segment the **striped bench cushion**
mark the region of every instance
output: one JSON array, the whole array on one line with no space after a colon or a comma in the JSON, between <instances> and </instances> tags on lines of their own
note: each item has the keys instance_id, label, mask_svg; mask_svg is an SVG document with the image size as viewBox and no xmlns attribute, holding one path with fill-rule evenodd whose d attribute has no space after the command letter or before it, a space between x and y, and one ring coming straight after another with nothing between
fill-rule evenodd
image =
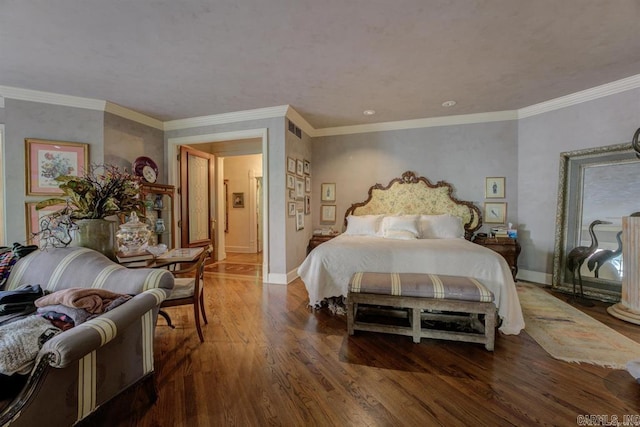
<instances>
[{"instance_id":1,"label":"striped bench cushion","mask_svg":"<svg viewBox=\"0 0 640 427\"><path fill-rule=\"evenodd\" d=\"M476 279L469 277L416 273L382 273L358 272L353 275L349 285L349 291L356 293L370 293L374 294L419 297L437 299L447 299L484 302L493 302L494 297L491 291Z\"/></svg>"}]
</instances>

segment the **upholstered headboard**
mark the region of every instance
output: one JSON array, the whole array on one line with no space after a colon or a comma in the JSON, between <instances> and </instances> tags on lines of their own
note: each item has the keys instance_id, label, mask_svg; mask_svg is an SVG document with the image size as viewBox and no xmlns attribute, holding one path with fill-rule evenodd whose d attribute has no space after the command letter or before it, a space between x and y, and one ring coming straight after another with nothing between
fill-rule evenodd
<instances>
[{"instance_id":1,"label":"upholstered headboard","mask_svg":"<svg viewBox=\"0 0 640 427\"><path fill-rule=\"evenodd\" d=\"M387 186L376 184L369 189L367 199L363 202L355 203L346 211L344 220L346 226L348 216L375 215L383 214L390 215L411 215L415 214L430 215L450 214L460 217L464 226L466 239L470 239L475 231L481 227L482 223L481 210L471 202L457 200L453 195L453 185L441 180L434 185L426 177L419 177L411 171L406 171L401 177L391 180Z\"/></svg>"}]
</instances>

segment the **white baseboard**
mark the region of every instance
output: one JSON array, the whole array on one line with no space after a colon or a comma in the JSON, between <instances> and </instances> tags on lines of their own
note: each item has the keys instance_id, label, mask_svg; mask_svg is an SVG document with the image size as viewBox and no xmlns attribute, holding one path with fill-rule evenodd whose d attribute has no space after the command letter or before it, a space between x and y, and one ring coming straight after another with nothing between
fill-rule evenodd
<instances>
[{"instance_id":1,"label":"white baseboard","mask_svg":"<svg viewBox=\"0 0 640 427\"><path fill-rule=\"evenodd\" d=\"M290 282L287 281L288 275L286 274L273 273L269 273L267 280L262 281L271 284L275 284L286 285Z\"/></svg>"},{"instance_id":2,"label":"white baseboard","mask_svg":"<svg viewBox=\"0 0 640 427\"><path fill-rule=\"evenodd\" d=\"M545 273L541 272L526 270L518 269L517 279L529 282L544 284L548 285L552 285L552 274Z\"/></svg>"},{"instance_id":3,"label":"white baseboard","mask_svg":"<svg viewBox=\"0 0 640 427\"><path fill-rule=\"evenodd\" d=\"M243 246L237 246L239 247L226 245L225 250L226 252L235 253L255 253L257 252L253 249L249 247Z\"/></svg>"}]
</instances>

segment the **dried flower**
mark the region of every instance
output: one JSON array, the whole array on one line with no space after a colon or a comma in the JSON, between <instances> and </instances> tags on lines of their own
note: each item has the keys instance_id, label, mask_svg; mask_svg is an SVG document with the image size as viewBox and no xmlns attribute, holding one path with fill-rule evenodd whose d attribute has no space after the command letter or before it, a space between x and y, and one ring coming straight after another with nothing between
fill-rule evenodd
<instances>
[{"instance_id":1,"label":"dried flower","mask_svg":"<svg viewBox=\"0 0 640 427\"><path fill-rule=\"evenodd\" d=\"M71 219L103 219L109 216L120 214L128 214L132 212L141 213L143 207L143 203L140 197L140 178L112 165L91 165L88 170L81 176L60 175L54 179L59 182L59 188L65 193L61 196L49 199L40 202L36 205L36 209L40 209L57 204L66 204L65 208Z\"/></svg>"}]
</instances>

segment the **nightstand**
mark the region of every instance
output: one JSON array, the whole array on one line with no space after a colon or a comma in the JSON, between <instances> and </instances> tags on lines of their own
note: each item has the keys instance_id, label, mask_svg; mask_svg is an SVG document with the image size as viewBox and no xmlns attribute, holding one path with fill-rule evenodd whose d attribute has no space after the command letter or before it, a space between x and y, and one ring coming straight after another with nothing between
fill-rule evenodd
<instances>
[{"instance_id":1,"label":"nightstand","mask_svg":"<svg viewBox=\"0 0 640 427\"><path fill-rule=\"evenodd\" d=\"M326 242L339 235L337 232L336 234L326 235L313 235L309 242L307 249L307 254L309 253L316 247L322 243Z\"/></svg>"},{"instance_id":2,"label":"nightstand","mask_svg":"<svg viewBox=\"0 0 640 427\"><path fill-rule=\"evenodd\" d=\"M476 236L473 240L474 243L484 246L502 255L505 259L511 269L514 280L515 281L518 270L517 261L519 255L521 251L521 247L517 241L517 239L502 237L493 237L495 238Z\"/></svg>"}]
</instances>

